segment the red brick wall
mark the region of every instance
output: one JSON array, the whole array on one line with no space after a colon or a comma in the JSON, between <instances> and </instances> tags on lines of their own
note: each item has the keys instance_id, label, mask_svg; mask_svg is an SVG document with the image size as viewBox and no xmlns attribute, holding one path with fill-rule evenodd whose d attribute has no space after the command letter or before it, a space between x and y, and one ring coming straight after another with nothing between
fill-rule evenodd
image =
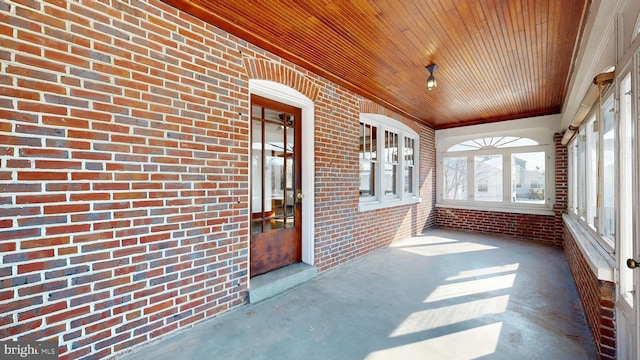
<instances>
[{"instance_id":1,"label":"red brick wall","mask_svg":"<svg viewBox=\"0 0 640 360\"><path fill-rule=\"evenodd\" d=\"M437 222L437 226L457 229L465 231L475 231L521 238L546 243L552 245L561 246L561 242L557 241L555 233L555 216L551 215L537 215L474 210L459 209L438 207L436 212Z\"/></svg>"},{"instance_id":2,"label":"red brick wall","mask_svg":"<svg viewBox=\"0 0 640 360\"><path fill-rule=\"evenodd\" d=\"M595 344L601 359L616 359L615 312L615 284L611 282L599 280L590 268L571 233L565 229L564 234L564 249L583 307L586 319L590 329L593 335Z\"/></svg>"},{"instance_id":3,"label":"red brick wall","mask_svg":"<svg viewBox=\"0 0 640 360\"><path fill-rule=\"evenodd\" d=\"M362 102L359 109L349 112L354 118L350 120L341 112L329 111L328 119L316 127L327 127L320 131L330 136L316 140L316 207L315 211L316 227L315 249L318 269L323 270L352 259L389 244L390 240L403 239L434 225L436 216L433 207L435 200L435 132L429 128L417 126L420 137L420 159L421 167L419 176L420 194L424 203L408 207L404 206L371 211L358 212L359 190L358 144L353 142L359 135L359 122L357 115L360 111L377 113L389 116L404 122L408 121L378 106L372 106L367 102Z\"/></svg>"},{"instance_id":4,"label":"red brick wall","mask_svg":"<svg viewBox=\"0 0 640 360\"><path fill-rule=\"evenodd\" d=\"M421 137L421 204L358 213L358 115L364 99L330 82L155 0L126 2L96 1L30 1L0 2L0 259L0 340L58 340L62 359L112 356L245 303L248 275L248 144L249 78L269 79L290 85L315 100L315 181L316 263L322 271L434 225L434 130L413 124ZM407 119L378 106L368 108L409 124Z\"/></svg>"},{"instance_id":5,"label":"red brick wall","mask_svg":"<svg viewBox=\"0 0 640 360\"><path fill-rule=\"evenodd\" d=\"M557 245L563 246L564 238L564 225L562 215L567 212L568 206L568 148L560 143L565 133L554 133L555 155L555 202L553 208L555 216L554 221Z\"/></svg>"}]
</instances>

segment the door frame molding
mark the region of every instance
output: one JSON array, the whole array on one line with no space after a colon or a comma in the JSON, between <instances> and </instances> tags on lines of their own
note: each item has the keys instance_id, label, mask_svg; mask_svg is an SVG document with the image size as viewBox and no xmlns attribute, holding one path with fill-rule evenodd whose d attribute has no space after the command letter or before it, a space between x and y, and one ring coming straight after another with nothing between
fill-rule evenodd
<instances>
[{"instance_id":1,"label":"door frame molding","mask_svg":"<svg viewBox=\"0 0 640 360\"><path fill-rule=\"evenodd\" d=\"M304 196L302 200L302 227L301 232L302 262L313 266L315 261L314 241L315 237L314 214L314 157L314 140L315 124L314 105L313 101L303 94L292 88L286 85L271 81L256 79L249 79L249 91L250 95L258 95L282 103L300 108L302 112L301 127L302 136L301 141L302 146L301 150L302 164L301 172L302 178L302 192ZM251 209L251 202L249 205Z\"/></svg>"}]
</instances>

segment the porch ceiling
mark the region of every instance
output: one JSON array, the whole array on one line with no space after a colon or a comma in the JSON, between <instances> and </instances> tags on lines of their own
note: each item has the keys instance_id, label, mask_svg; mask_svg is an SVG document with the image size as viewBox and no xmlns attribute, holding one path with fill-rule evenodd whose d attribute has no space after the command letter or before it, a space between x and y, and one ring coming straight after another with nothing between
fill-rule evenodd
<instances>
[{"instance_id":1,"label":"porch ceiling","mask_svg":"<svg viewBox=\"0 0 640 360\"><path fill-rule=\"evenodd\" d=\"M566 93L577 45L590 0L386 0L333 1L329 0L298 1L266 0L255 1L183 0L163 0L170 4L239 37L333 81L353 91L437 129L559 113ZM433 91L426 91L427 65L437 63L436 77L439 86Z\"/></svg>"}]
</instances>

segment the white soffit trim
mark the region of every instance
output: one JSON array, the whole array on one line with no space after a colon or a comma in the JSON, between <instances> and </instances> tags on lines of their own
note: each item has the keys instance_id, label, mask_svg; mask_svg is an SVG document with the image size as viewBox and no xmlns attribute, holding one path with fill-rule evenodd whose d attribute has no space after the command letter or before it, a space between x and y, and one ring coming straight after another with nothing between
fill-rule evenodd
<instances>
[{"instance_id":1,"label":"white soffit trim","mask_svg":"<svg viewBox=\"0 0 640 360\"><path fill-rule=\"evenodd\" d=\"M573 72L570 79L569 86L562 109L562 116L561 129L565 129L569 126L580 106L585 95L595 76L602 72L607 66L614 65L615 50L613 46L615 38L614 29L615 29L616 9L620 0L594 0L590 6L588 17L586 22Z\"/></svg>"}]
</instances>

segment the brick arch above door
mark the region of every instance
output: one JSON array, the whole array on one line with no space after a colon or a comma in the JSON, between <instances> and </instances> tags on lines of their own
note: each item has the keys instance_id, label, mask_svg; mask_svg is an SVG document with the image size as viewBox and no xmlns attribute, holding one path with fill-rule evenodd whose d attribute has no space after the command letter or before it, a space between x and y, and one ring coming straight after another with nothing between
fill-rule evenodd
<instances>
[{"instance_id":1,"label":"brick arch above door","mask_svg":"<svg viewBox=\"0 0 640 360\"><path fill-rule=\"evenodd\" d=\"M303 74L293 69L278 63L268 60L245 57L243 60L249 80L267 80L286 85L298 91L315 103L320 93L320 88L311 80Z\"/></svg>"}]
</instances>

